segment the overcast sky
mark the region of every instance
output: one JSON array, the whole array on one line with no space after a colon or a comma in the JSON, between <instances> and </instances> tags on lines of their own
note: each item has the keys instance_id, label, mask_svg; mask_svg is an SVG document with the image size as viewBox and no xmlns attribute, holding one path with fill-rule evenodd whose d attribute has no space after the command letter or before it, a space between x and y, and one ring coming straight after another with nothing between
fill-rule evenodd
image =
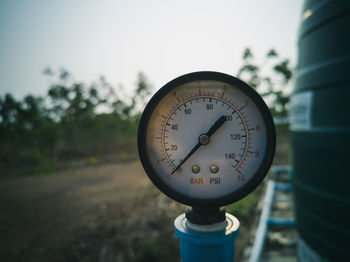
<instances>
[{"instance_id":1,"label":"overcast sky","mask_svg":"<svg viewBox=\"0 0 350 262\"><path fill-rule=\"evenodd\" d=\"M257 56L261 57L271 48L275 48L281 56L290 58L295 66L298 28L301 21L302 0L239 0L223 1L219 0L181 1L160 0L154 1L114 1L60 0L54 1L40 0L0 0L0 95L9 92L20 98L28 94L43 95L47 92L49 81L41 72L48 66L55 70L65 68L73 74L75 80L90 83L103 74L112 85L122 84L126 89L134 90L138 71L144 72L156 90L169 81L178 76L192 71L209 70L225 72L234 75L241 63L241 55L245 47L250 47Z\"/></svg>"}]
</instances>

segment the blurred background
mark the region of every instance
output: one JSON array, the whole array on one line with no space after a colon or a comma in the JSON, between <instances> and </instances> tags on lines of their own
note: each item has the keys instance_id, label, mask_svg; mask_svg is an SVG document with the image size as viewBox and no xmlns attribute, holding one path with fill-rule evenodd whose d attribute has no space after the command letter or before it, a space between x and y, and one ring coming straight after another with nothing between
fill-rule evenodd
<instances>
[{"instance_id":1,"label":"blurred background","mask_svg":"<svg viewBox=\"0 0 350 262\"><path fill-rule=\"evenodd\" d=\"M259 92L271 109L277 127L277 150L274 165L290 165L288 134L288 108L294 80L294 71L296 66L298 29L302 18L302 0L288 1L271 0L199 1L38 1L12 1L0 0L0 207L0 261L179 261L179 249L172 225L174 218L187 208L167 198L154 187L145 174L138 160L136 144L137 127L142 110L150 97L162 86L177 76L194 71L208 70L224 72L243 79ZM241 220L241 232L237 242L236 257L239 262L250 239L250 229L258 217L258 203L263 198L264 184L249 196L226 209Z\"/></svg>"}]
</instances>

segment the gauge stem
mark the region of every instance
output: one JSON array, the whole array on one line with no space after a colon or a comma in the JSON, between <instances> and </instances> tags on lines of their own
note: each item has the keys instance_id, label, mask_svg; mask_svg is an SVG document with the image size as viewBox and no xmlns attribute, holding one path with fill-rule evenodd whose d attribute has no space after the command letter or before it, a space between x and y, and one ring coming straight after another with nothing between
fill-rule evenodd
<instances>
[{"instance_id":1,"label":"gauge stem","mask_svg":"<svg viewBox=\"0 0 350 262\"><path fill-rule=\"evenodd\" d=\"M186 212L186 218L192 223L199 225L208 225L216 223L221 223L219 222L225 221L226 217L225 212L226 214L226 209L217 207L218 208L204 208L192 207L191 209L187 209Z\"/></svg>"}]
</instances>

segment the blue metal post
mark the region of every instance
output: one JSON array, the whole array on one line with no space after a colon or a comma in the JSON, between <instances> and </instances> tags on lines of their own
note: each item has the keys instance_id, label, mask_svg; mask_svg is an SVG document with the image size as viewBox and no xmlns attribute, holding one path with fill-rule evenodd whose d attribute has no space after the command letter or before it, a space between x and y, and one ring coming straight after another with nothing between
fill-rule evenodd
<instances>
[{"instance_id":1,"label":"blue metal post","mask_svg":"<svg viewBox=\"0 0 350 262\"><path fill-rule=\"evenodd\" d=\"M176 236L180 239L180 246L181 262L191 262L195 261L208 262L216 261L225 262L234 262L234 250L235 248L234 243L235 239L238 235L239 229L239 222L237 218L227 213L226 214L226 221L211 225L196 225L189 222L184 213L176 218L174 223Z\"/></svg>"}]
</instances>

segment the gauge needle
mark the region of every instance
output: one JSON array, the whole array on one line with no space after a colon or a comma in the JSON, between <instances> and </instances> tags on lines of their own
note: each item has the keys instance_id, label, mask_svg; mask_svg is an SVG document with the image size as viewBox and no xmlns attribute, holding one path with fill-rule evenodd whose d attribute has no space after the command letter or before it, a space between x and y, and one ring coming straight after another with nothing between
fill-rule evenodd
<instances>
[{"instance_id":1,"label":"gauge needle","mask_svg":"<svg viewBox=\"0 0 350 262\"><path fill-rule=\"evenodd\" d=\"M226 116L221 116L210 128L206 134L201 134L198 138L198 142L193 148L186 156L180 164L173 170L172 170L171 174L174 174L198 149L203 145L207 145L210 141L210 137L227 121Z\"/></svg>"}]
</instances>

